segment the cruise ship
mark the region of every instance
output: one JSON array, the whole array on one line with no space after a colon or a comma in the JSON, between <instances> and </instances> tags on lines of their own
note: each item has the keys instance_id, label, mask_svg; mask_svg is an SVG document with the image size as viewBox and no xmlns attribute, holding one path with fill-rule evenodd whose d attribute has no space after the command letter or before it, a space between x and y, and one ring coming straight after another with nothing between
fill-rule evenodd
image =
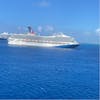
<instances>
[{"instance_id":1,"label":"cruise ship","mask_svg":"<svg viewBox=\"0 0 100 100\"><path fill-rule=\"evenodd\" d=\"M6 40L12 35L7 32L4 32L0 34L0 40Z\"/></svg>"},{"instance_id":2,"label":"cruise ship","mask_svg":"<svg viewBox=\"0 0 100 100\"><path fill-rule=\"evenodd\" d=\"M32 31L31 27L27 27L29 28L29 33L25 34L17 34L11 35L8 39L8 44L13 45L18 45L22 46L20 45L28 46L32 46L47 47L62 47L66 48L69 47L73 47L71 48L78 46L79 44L73 37L65 35L62 33L50 36L43 36L37 35Z\"/></svg>"}]
</instances>

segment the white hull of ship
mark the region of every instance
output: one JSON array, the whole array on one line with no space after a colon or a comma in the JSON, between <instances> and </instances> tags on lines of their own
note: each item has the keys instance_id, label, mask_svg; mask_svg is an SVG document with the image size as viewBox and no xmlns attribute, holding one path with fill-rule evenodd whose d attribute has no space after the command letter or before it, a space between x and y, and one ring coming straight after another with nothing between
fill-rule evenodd
<instances>
[{"instance_id":1,"label":"white hull of ship","mask_svg":"<svg viewBox=\"0 0 100 100\"><path fill-rule=\"evenodd\" d=\"M16 41L8 41L8 44L13 45L26 46L32 46L45 47L75 47L79 45L76 41L74 42L60 43L42 43L30 42L20 41L16 40L18 41L14 40Z\"/></svg>"}]
</instances>

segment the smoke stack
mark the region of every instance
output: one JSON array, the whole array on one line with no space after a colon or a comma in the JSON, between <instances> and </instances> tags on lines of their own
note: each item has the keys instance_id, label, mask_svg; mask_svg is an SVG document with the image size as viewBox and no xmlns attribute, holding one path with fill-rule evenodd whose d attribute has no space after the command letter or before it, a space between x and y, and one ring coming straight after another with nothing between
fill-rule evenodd
<instances>
[{"instance_id":1,"label":"smoke stack","mask_svg":"<svg viewBox=\"0 0 100 100\"><path fill-rule=\"evenodd\" d=\"M34 34L35 34L33 31L31 26L28 26L29 33Z\"/></svg>"}]
</instances>

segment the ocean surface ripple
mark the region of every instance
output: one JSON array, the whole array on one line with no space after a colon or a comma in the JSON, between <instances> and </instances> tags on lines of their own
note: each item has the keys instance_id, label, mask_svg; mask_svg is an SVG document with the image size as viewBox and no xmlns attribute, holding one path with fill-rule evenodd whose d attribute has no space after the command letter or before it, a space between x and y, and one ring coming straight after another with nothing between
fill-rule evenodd
<instances>
[{"instance_id":1,"label":"ocean surface ripple","mask_svg":"<svg viewBox=\"0 0 100 100\"><path fill-rule=\"evenodd\" d=\"M73 49L55 48L49 48L29 47L23 47L11 46L6 43L8 42L4 40L0 40L0 99L98 99L99 97L99 47L98 45L86 44L82 44L78 47Z\"/></svg>"}]
</instances>

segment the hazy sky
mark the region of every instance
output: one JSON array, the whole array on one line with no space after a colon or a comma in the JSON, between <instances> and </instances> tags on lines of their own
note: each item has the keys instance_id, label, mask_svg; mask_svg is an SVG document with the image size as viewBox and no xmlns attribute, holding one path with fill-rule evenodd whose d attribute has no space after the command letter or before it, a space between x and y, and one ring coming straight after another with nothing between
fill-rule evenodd
<instances>
[{"instance_id":1,"label":"hazy sky","mask_svg":"<svg viewBox=\"0 0 100 100\"><path fill-rule=\"evenodd\" d=\"M35 31L40 32L41 32L41 34L47 33L47 34L51 32L64 32L64 33L75 37L79 42L90 43L97 43L98 37L100 36L99 31L100 33L99 24L99 0L0 0L0 32L6 31L9 32L21 32L26 31L26 27L29 25L31 25L34 29Z\"/></svg>"}]
</instances>

